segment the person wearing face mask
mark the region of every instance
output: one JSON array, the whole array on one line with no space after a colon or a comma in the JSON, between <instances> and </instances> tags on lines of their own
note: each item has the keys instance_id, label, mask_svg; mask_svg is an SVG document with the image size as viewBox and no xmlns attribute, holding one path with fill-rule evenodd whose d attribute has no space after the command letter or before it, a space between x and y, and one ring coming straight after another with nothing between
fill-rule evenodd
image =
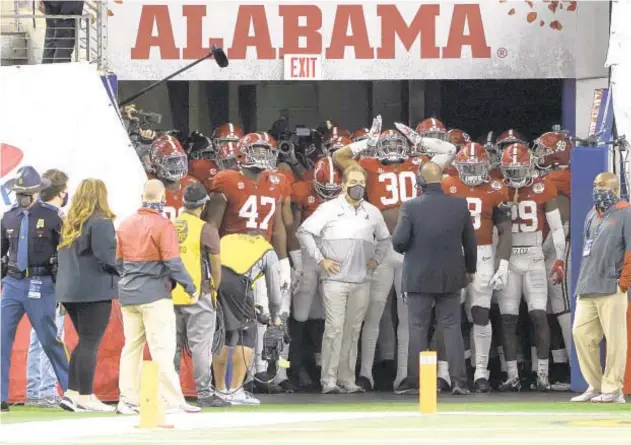
<instances>
[{"instance_id":1,"label":"person wearing face mask","mask_svg":"<svg viewBox=\"0 0 631 445\"><path fill-rule=\"evenodd\" d=\"M159 365L159 387L160 399L165 401L168 412L199 412L200 408L187 404L183 396L181 386L174 364L176 352L176 319L171 291L178 283L191 298L190 302L196 302L200 294L181 259L177 232L171 221L162 215L166 196L164 183L157 179L146 181L142 198L143 203L140 209L121 223L116 234L117 241L116 254L120 276L118 292L121 308L125 341L121 354L119 378L120 398L116 411L121 414L135 414L139 413L140 391L140 375L144 346L148 343L152 360Z\"/></svg>"},{"instance_id":2,"label":"person wearing face mask","mask_svg":"<svg viewBox=\"0 0 631 445\"><path fill-rule=\"evenodd\" d=\"M45 354L34 329L31 329L30 340L27 358L27 371L26 406L35 406L45 408L57 408L61 400L58 395L57 388L57 381L51 364ZM50 181L51 185L40 192L39 199L43 202L59 209L59 215L63 217L62 210L68 203L68 192L67 188L68 176L62 171L55 169L49 169L42 176ZM58 303L55 318L55 322L57 330L57 337L63 339L64 333L65 309Z\"/></svg>"},{"instance_id":3,"label":"person wearing face mask","mask_svg":"<svg viewBox=\"0 0 631 445\"><path fill-rule=\"evenodd\" d=\"M321 267L322 294L325 311L325 326L322 343L322 367L321 382L323 394L341 393L354 393L364 391L356 384L355 373L358 341L361 329L370 301L370 283L373 273L391 247L390 233L378 208L364 200L366 188L366 172L361 167L353 165L347 168L342 175L343 191L337 198L323 203L302 223L296 234L303 250Z\"/></svg>"},{"instance_id":4,"label":"person wearing face mask","mask_svg":"<svg viewBox=\"0 0 631 445\"><path fill-rule=\"evenodd\" d=\"M23 166L17 172L16 177L7 182L7 188L15 193L16 204L2 216L0 243L1 247L0 256L6 257L6 270L3 270L1 307L0 338L1 362L1 411L8 411L9 381L10 364L12 348L18 324L26 313L41 343L43 349L50 361L63 392L68 389L68 359L64 345L57 337L55 322L56 301L53 275L55 271L54 265L61 233L62 221L57 208L38 200L39 193L51 185L50 179L42 178L32 166Z\"/></svg>"},{"instance_id":5,"label":"person wearing face mask","mask_svg":"<svg viewBox=\"0 0 631 445\"><path fill-rule=\"evenodd\" d=\"M102 180L90 178L82 181L74 193L72 203L64 220L59 247L59 269L56 284L57 299L66 309L78 335L78 342L73 351L70 360L69 389L59 405L64 409L70 411L85 411L114 412L114 407L103 404L94 394L93 385L99 347L110 319L112 301L117 296L118 273L116 267L116 241L113 221L115 217L109 206L106 187Z\"/></svg>"},{"instance_id":6,"label":"person wearing face mask","mask_svg":"<svg viewBox=\"0 0 631 445\"><path fill-rule=\"evenodd\" d=\"M196 183L188 186L183 193L183 204L185 209L175 221L182 261L197 288L202 291L197 301L188 294L181 285L177 285L172 291L173 302L175 306L177 333L177 351L175 364L176 370L180 369L181 359L181 351L188 346L192 357L194 378L197 391L197 406L202 407L223 407L231 405L213 392L211 383L212 348L216 322L217 289L220 285L221 273L220 241L217 229L201 219L209 198L204 186Z\"/></svg>"},{"instance_id":7,"label":"person wearing face mask","mask_svg":"<svg viewBox=\"0 0 631 445\"><path fill-rule=\"evenodd\" d=\"M589 387L584 393L570 400L576 402L626 403L622 390L627 358L627 322L628 290L631 285L631 208L628 202L620 200L618 177L612 173L606 172L595 176L593 192L594 206L587 215L584 229L583 252L576 292L577 296L573 329L573 336L581 371ZM599 349L604 336L606 340L606 365L603 373Z\"/></svg>"}]
</instances>

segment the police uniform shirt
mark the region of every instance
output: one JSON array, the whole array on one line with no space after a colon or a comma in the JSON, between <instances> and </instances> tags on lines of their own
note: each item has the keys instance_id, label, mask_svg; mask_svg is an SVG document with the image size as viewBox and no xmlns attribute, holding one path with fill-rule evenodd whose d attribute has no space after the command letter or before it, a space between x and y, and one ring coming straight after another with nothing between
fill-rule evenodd
<instances>
[{"instance_id":1,"label":"police uniform shirt","mask_svg":"<svg viewBox=\"0 0 631 445\"><path fill-rule=\"evenodd\" d=\"M57 255L57 247L59 243L62 224L62 220L58 207L38 201L28 210L29 216L28 268L50 266L50 259ZM20 227L25 209L16 204L8 211L4 213L1 222L1 256L6 256L8 251L9 264L13 267L17 266L17 256Z\"/></svg>"}]
</instances>

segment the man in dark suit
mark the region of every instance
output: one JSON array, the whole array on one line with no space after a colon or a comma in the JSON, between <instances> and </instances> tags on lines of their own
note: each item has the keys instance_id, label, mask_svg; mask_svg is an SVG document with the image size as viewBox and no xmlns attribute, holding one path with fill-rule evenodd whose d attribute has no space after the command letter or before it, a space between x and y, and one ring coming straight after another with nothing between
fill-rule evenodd
<instances>
[{"instance_id":1,"label":"man in dark suit","mask_svg":"<svg viewBox=\"0 0 631 445\"><path fill-rule=\"evenodd\" d=\"M428 333L431 321L432 307L435 303L438 328L443 334L454 394L458 395L467 394L463 337L461 331L461 292L472 279L476 271L477 255L477 243L468 205L465 199L444 194L441 187L442 171L441 166L429 161L421 169L418 181L422 192L421 196L405 202L401 208L397 225L392 237L394 250L404 255L402 287L408 307L410 340L409 345L408 378L405 384L408 393L418 390L419 373L418 358L420 352L428 349Z\"/></svg>"}]
</instances>

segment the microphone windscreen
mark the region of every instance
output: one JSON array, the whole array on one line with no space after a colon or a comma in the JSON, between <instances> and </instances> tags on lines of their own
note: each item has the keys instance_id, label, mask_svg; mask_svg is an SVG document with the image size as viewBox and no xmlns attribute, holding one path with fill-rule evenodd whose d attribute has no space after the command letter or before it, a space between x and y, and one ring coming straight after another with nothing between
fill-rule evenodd
<instances>
[{"instance_id":1,"label":"microphone windscreen","mask_svg":"<svg viewBox=\"0 0 631 445\"><path fill-rule=\"evenodd\" d=\"M226 54L225 53L222 48L218 47L215 45L213 45L212 54L213 52L213 57L217 63L220 68L224 68L228 66L229 65L229 61Z\"/></svg>"}]
</instances>

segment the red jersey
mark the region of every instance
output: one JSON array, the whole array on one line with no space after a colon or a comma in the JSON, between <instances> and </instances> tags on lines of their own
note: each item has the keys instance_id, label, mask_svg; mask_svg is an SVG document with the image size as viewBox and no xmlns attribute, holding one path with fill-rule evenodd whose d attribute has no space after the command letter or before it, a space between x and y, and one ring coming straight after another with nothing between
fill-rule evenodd
<instances>
[{"instance_id":1,"label":"red jersey","mask_svg":"<svg viewBox=\"0 0 631 445\"><path fill-rule=\"evenodd\" d=\"M546 176L556 187L559 195L563 195L569 199L571 198L571 173L569 169L563 169L561 170L554 170L548 173Z\"/></svg>"},{"instance_id":2,"label":"red jersey","mask_svg":"<svg viewBox=\"0 0 631 445\"><path fill-rule=\"evenodd\" d=\"M205 184L210 181L219 172L219 168L215 162L211 160L203 159L193 160L189 161L189 174L199 181L200 183Z\"/></svg>"},{"instance_id":3,"label":"red jersey","mask_svg":"<svg viewBox=\"0 0 631 445\"><path fill-rule=\"evenodd\" d=\"M489 175L490 179L504 181L504 177L499 167L497 167L491 170L490 169Z\"/></svg>"},{"instance_id":4,"label":"red jersey","mask_svg":"<svg viewBox=\"0 0 631 445\"><path fill-rule=\"evenodd\" d=\"M518 189L517 198L515 203L515 189L509 188L509 194L510 200L513 201L512 216L513 223L512 228L512 233L531 233L543 230L546 223L546 203L557 197L558 193L557 189L554 183L546 177L540 178L536 178L531 185L523 187Z\"/></svg>"},{"instance_id":5,"label":"red jersey","mask_svg":"<svg viewBox=\"0 0 631 445\"><path fill-rule=\"evenodd\" d=\"M314 190L312 181L301 181L294 184L291 197L292 201L301 211L302 221L308 218L317 208L321 203L325 202Z\"/></svg>"},{"instance_id":6,"label":"red jersey","mask_svg":"<svg viewBox=\"0 0 631 445\"><path fill-rule=\"evenodd\" d=\"M399 207L404 202L417 196L416 181L416 174L419 168L422 163L422 159L410 159L401 163L391 164L383 164L374 158L362 158L358 162L361 167L367 172L367 200L381 210Z\"/></svg>"},{"instance_id":7,"label":"red jersey","mask_svg":"<svg viewBox=\"0 0 631 445\"><path fill-rule=\"evenodd\" d=\"M292 191L292 186L295 181L295 178L292 172L287 170L282 169L278 169L273 171L264 171L262 175L271 176L269 175L275 176L279 179L280 183L280 197L284 200L291 197Z\"/></svg>"},{"instance_id":8,"label":"red jersey","mask_svg":"<svg viewBox=\"0 0 631 445\"><path fill-rule=\"evenodd\" d=\"M313 169L309 169L311 170L307 170L303 176L304 176L303 181L308 182L312 181L314 179L314 175L315 173Z\"/></svg>"},{"instance_id":9,"label":"red jersey","mask_svg":"<svg viewBox=\"0 0 631 445\"><path fill-rule=\"evenodd\" d=\"M457 169L452 165L450 165L443 171L443 175L446 175L452 177L459 177Z\"/></svg>"},{"instance_id":10,"label":"red jersey","mask_svg":"<svg viewBox=\"0 0 631 445\"><path fill-rule=\"evenodd\" d=\"M273 228L274 219L277 209L277 205L281 197L281 186L279 176L270 171L270 174L262 174L258 183L248 178L239 171L229 170L223 170L218 173L212 182L211 192L222 193L227 201L227 205L220 230L221 235L236 233L246 233L258 230L270 241Z\"/></svg>"},{"instance_id":11,"label":"red jersey","mask_svg":"<svg viewBox=\"0 0 631 445\"><path fill-rule=\"evenodd\" d=\"M457 177L450 176L442 180L442 187L445 192L466 199L469 207L478 245L492 245L493 241L493 229L494 225L493 216L493 211L501 204L510 201L508 187L501 181L493 180L488 183L484 183L478 186L469 186L465 184Z\"/></svg>"},{"instance_id":12,"label":"red jersey","mask_svg":"<svg viewBox=\"0 0 631 445\"><path fill-rule=\"evenodd\" d=\"M164 216L172 221L179 217L184 210L183 203L183 195L185 190L188 185L200 182L193 177L188 175L178 181L178 182L175 186L165 188L166 202L163 211ZM153 174L148 174L148 179L158 179Z\"/></svg>"}]
</instances>

